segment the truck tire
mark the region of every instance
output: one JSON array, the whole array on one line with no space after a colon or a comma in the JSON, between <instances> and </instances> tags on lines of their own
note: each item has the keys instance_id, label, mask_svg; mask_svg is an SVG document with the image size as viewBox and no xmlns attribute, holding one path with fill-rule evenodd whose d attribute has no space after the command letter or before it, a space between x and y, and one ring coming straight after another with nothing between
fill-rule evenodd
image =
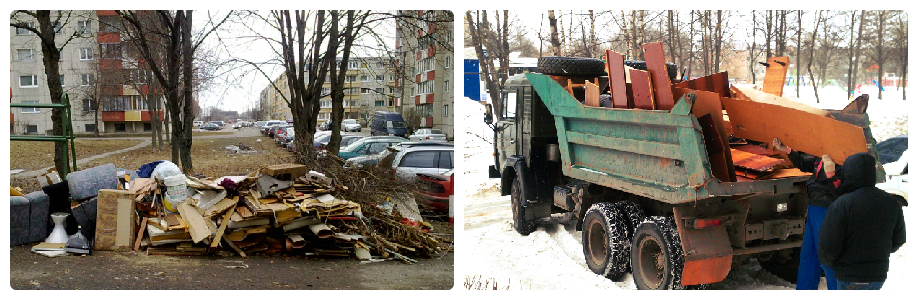
<instances>
[{"instance_id":1,"label":"truck tire","mask_svg":"<svg viewBox=\"0 0 918 300\"><path fill-rule=\"evenodd\" d=\"M762 268L778 277L787 281L793 284L797 284L797 279L800 255L800 247L791 249L785 256L778 253L771 254L771 259L766 260L761 257L758 258L760 264Z\"/></svg>"},{"instance_id":2,"label":"truck tire","mask_svg":"<svg viewBox=\"0 0 918 300\"><path fill-rule=\"evenodd\" d=\"M624 65L628 66L635 69L642 70L646 71L647 69L645 61L625 60ZM668 75L671 80L676 78L677 74L677 66L673 63L666 63L667 71Z\"/></svg>"},{"instance_id":3,"label":"truck tire","mask_svg":"<svg viewBox=\"0 0 918 300\"><path fill-rule=\"evenodd\" d=\"M613 104L612 97L610 94L601 94L600 97L600 107L611 108L613 108Z\"/></svg>"},{"instance_id":4,"label":"truck tire","mask_svg":"<svg viewBox=\"0 0 918 300\"><path fill-rule=\"evenodd\" d=\"M573 76L581 76L585 77L596 76L606 76L605 64L601 59L587 58L563 57L539 57L537 67L539 73L550 75Z\"/></svg>"},{"instance_id":5,"label":"truck tire","mask_svg":"<svg viewBox=\"0 0 918 300\"><path fill-rule=\"evenodd\" d=\"M523 205L525 201L521 196L521 183L519 177L514 177L511 189L511 206L513 217L513 226L516 231L522 235L527 235L534 231L534 220L525 220L526 209Z\"/></svg>"},{"instance_id":6,"label":"truck tire","mask_svg":"<svg viewBox=\"0 0 918 300\"><path fill-rule=\"evenodd\" d=\"M627 271L630 253L628 250L630 242L627 231L628 221L626 217L610 203L603 202L594 204L587 210L584 219L582 237L583 251L588 268L595 273L613 280L619 280Z\"/></svg>"},{"instance_id":7,"label":"truck tire","mask_svg":"<svg viewBox=\"0 0 918 300\"><path fill-rule=\"evenodd\" d=\"M652 216L647 218L636 229L633 241L631 256L634 281L639 290L661 290L684 289L687 287L681 285L681 278L684 265L684 256L680 240L673 217Z\"/></svg>"},{"instance_id":8,"label":"truck tire","mask_svg":"<svg viewBox=\"0 0 918 300\"><path fill-rule=\"evenodd\" d=\"M630 256L631 252L632 244L631 242L633 239L635 231L639 224L645 219L645 215L640 206L633 202L627 201L620 201L612 204L615 209L621 214L621 218L624 222L626 226L626 231L624 252ZM630 257L629 257L625 267L625 272L629 272L632 271Z\"/></svg>"}]
</instances>

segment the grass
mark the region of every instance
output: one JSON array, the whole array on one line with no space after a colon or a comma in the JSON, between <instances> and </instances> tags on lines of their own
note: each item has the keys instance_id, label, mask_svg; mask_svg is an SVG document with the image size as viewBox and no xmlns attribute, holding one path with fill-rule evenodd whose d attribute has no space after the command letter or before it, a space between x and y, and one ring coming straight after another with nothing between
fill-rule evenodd
<instances>
[{"instance_id":1,"label":"grass","mask_svg":"<svg viewBox=\"0 0 918 300\"><path fill-rule=\"evenodd\" d=\"M50 142L26 141L10 141L10 167L12 170L19 169L30 171L53 166L53 156L54 144ZM74 142L74 146L76 150L77 159L81 159L138 145L143 141L139 140L85 140L77 138Z\"/></svg>"}]
</instances>

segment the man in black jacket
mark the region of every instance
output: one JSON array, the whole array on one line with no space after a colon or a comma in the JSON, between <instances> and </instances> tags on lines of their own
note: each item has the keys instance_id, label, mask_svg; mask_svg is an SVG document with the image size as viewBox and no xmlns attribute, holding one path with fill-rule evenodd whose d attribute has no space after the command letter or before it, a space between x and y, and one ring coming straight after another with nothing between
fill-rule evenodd
<instances>
[{"instance_id":1,"label":"man in black jacket","mask_svg":"<svg viewBox=\"0 0 918 300\"><path fill-rule=\"evenodd\" d=\"M798 268L796 290L814 290L818 289L822 275L825 274L828 290L837 290L837 281L832 270L821 264L817 256L819 232L830 204L837 199L836 189L841 183L840 176L836 174L835 164L827 154L819 157L796 151L782 144L781 140L776 137L773 141L774 147L779 151L785 152L795 167L804 172L808 172L813 174L807 182L806 189L808 200L807 214Z\"/></svg>"},{"instance_id":2,"label":"man in black jacket","mask_svg":"<svg viewBox=\"0 0 918 300\"><path fill-rule=\"evenodd\" d=\"M889 255L897 251L906 241L905 224L902 207L907 204L902 197L890 194L875 187L876 179L875 159L866 153L858 153L847 158L842 169L843 179L838 191L842 195L830 206L820 232L818 252L820 261L826 266L835 271L839 289L880 289L885 281L889 267Z\"/></svg>"}]
</instances>

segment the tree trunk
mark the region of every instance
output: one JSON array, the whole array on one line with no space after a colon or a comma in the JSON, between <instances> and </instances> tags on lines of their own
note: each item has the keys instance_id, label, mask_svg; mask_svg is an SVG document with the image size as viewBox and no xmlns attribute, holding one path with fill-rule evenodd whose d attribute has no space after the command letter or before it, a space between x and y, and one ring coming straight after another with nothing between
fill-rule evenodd
<instances>
[{"instance_id":1,"label":"tree trunk","mask_svg":"<svg viewBox=\"0 0 918 300\"><path fill-rule=\"evenodd\" d=\"M855 23L857 19L857 12L853 11L851 18L851 32L848 45L848 57L847 80L847 90L848 99L852 99L854 85L854 81L852 76L853 66L854 50L855 52L854 43L855 31L853 30L855 27Z\"/></svg>"},{"instance_id":2,"label":"tree trunk","mask_svg":"<svg viewBox=\"0 0 918 300\"><path fill-rule=\"evenodd\" d=\"M811 78L812 84L816 98L818 104L819 102L818 89L815 78L812 74L811 66L813 61L816 48L816 38L818 31L819 24L822 19L822 12L820 9L817 19L814 31L813 32L811 41L810 46L810 52L809 61L807 67L808 73Z\"/></svg>"},{"instance_id":3,"label":"tree trunk","mask_svg":"<svg viewBox=\"0 0 918 300\"><path fill-rule=\"evenodd\" d=\"M712 73L716 73L720 71L721 52L722 24L722 10L717 10L717 20L715 34L715 41L714 45L715 49L715 55L713 68L714 68Z\"/></svg>"},{"instance_id":4,"label":"tree trunk","mask_svg":"<svg viewBox=\"0 0 918 300\"><path fill-rule=\"evenodd\" d=\"M798 10L798 23L797 38L795 71L796 95L798 99L800 96L800 55L800 51L802 47L801 40L801 32L803 31L802 24L802 10Z\"/></svg>"},{"instance_id":5,"label":"tree trunk","mask_svg":"<svg viewBox=\"0 0 918 300\"><path fill-rule=\"evenodd\" d=\"M878 15L878 31L876 51L878 68L877 76L878 92L878 100L882 100L884 68L886 58L886 54L884 52L883 44L885 25L886 11L879 10L881 11L877 11Z\"/></svg>"},{"instance_id":6,"label":"tree trunk","mask_svg":"<svg viewBox=\"0 0 918 300\"><path fill-rule=\"evenodd\" d=\"M560 50L561 48L561 43L558 35L557 20L554 13L554 10L549 10L548 13L549 25L551 33L550 34L552 49L552 56L561 56ZM483 13L486 19L486 12ZM469 22L472 22L470 18ZM480 44L479 42L475 44Z\"/></svg>"},{"instance_id":7,"label":"tree trunk","mask_svg":"<svg viewBox=\"0 0 918 300\"><path fill-rule=\"evenodd\" d=\"M772 50L771 45L773 30L772 32L773 19L772 10L767 10L766 23L766 44L765 42L766 50L766 59L772 57Z\"/></svg>"},{"instance_id":8,"label":"tree trunk","mask_svg":"<svg viewBox=\"0 0 918 300\"><path fill-rule=\"evenodd\" d=\"M50 96L51 102L57 104L62 103L63 90L60 79L59 64L61 55L60 50L55 43L55 39L56 33L48 10L38 10L34 16L38 22L37 34L41 45L42 53L42 60ZM66 161L68 155L66 142L54 142L54 163L56 170L61 173L62 177L66 175L63 171L69 169L68 165ZM52 135L60 136L64 136L63 125L63 113L62 109L54 108L51 115L52 125Z\"/></svg>"},{"instance_id":9,"label":"tree trunk","mask_svg":"<svg viewBox=\"0 0 918 300\"><path fill-rule=\"evenodd\" d=\"M194 79L192 71L193 65L192 36L192 10L186 10L181 24L182 32L182 60L184 85L183 106L182 110L183 116L179 121L178 125L180 132L179 139L181 139L181 146L180 151L183 173L193 175L194 171L191 154L192 141L193 107L194 100L193 97L193 83Z\"/></svg>"},{"instance_id":10,"label":"tree trunk","mask_svg":"<svg viewBox=\"0 0 918 300\"><path fill-rule=\"evenodd\" d=\"M756 58L755 54L756 50L756 43L755 34L757 30L757 27L755 11L753 9L752 14L753 19L752 22L753 26L752 45L750 49L749 71L752 75L752 83L755 84L756 80L755 66L756 64Z\"/></svg>"}]
</instances>

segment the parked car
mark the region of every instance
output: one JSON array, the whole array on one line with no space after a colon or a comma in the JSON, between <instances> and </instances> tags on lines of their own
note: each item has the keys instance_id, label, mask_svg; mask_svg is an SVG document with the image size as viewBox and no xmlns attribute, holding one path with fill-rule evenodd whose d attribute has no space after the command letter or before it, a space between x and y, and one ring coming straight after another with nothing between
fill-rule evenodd
<instances>
[{"instance_id":1,"label":"parked car","mask_svg":"<svg viewBox=\"0 0 918 300\"><path fill-rule=\"evenodd\" d=\"M351 134L342 134L341 139L339 146L339 150L345 148L356 141L365 137ZM322 150L327 149L327 146L330 141L331 135L325 135L320 138L322 139L317 139L318 146L317 149Z\"/></svg>"},{"instance_id":2,"label":"parked car","mask_svg":"<svg viewBox=\"0 0 918 300\"><path fill-rule=\"evenodd\" d=\"M233 125L233 129L239 129L245 126L246 125L242 122L238 122Z\"/></svg>"},{"instance_id":3,"label":"parked car","mask_svg":"<svg viewBox=\"0 0 918 300\"><path fill-rule=\"evenodd\" d=\"M207 123L200 127L200 129L205 130L212 131L216 131L221 129L219 125L215 123Z\"/></svg>"},{"instance_id":4,"label":"parked car","mask_svg":"<svg viewBox=\"0 0 918 300\"><path fill-rule=\"evenodd\" d=\"M260 129L263 126L268 122L266 121L258 121L254 123L254 127L256 127Z\"/></svg>"},{"instance_id":5,"label":"parked car","mask_svg":"<svg viewBox=\"0 0 918 300\"><path fill-rule=\"evenodd\" d=\"M269 130L272 126L279 125L283 125L287 123L285 121L277 120L270 120L272 121L267 121L264 125L260 127L260 132L263 134L267 135L269 134Z\"/></svg>"},{"instance_id":6,"label":"parked car","mask_svg":"<svg viewBox=\"0 0 918 300\"><path fill-rule=\"evenodd\" d=\"M221 121L212 121L210 122L217 123L220 127L222 129L225 127L226 123L227 122Z\"/></svg>"},{"instance_id":7,"label":"parked car","mask_svg":"<svg viewBox=\"0 0 918 300\"><path fill-rule=\"evenodd\" d=\"M338 156L343 159L347 159L359 156L375 154L384 151L388 147L408 140L400 137L365 137L354 142L348 146L339 150Z\"/></svg>"},{"instance_id":8,"label":"parked car","mask_svg":"<svg viewBox=\"0 0 918 300\"><path fill-rule=\"evenodd\" d=\"M277 135L281 137L276 139L279 143L281 145L285 147L292 141L294 136L295 136L294 130L293 126L285 128L283 132Z\"/></svg>"},{"instance_id":9,"label":"parked car","mask_svg":"<svg viewBox=\"0 0 918 300\"><path fill-rule=\"evenodd\" d=\"M317 124L317 129L320 131L325 131L330 130L330 122L329 120L325 120L321 122L320 121L318 126Z\"/></svg>"},{"instance_id":10,"label":"parked car","mask_svg":"<svg viewBox=\"0 0 918 300\"><path fill-rule=\"evenodd\" d=\"M348 161L356 165L364 165L379 164L380 162L387 163L386 167L390 167L395 169L399 176L406 178L414 178L418 173L429 174L441 174L453 168L453 162L454 146L439 142L431 142L405 142L389 147L382 153L373 156L355 159L349 159Z\"/></svg>"},{"instance_id":11,"label":"parked car","mask_svg":"<svg viewBox=\"0 0 918 300\"><path fill-rule=\"evenodd\" d=\"M377 111L372 119L370 123L371 135L374 136L381 135L406 137L408 133L405 121L400 113L383 111Z\"/></svg>"},{"instance_id":12,"label":"parked car","mask_svg":"<svg viewBox=\"0 0 918 300\"><path fill-rule=\"evenodd\" d=\"M361 125L354 119L344 119L341 125L341 129L346 132L358 132L362 131Z\"/></svg>"},{"instance_id":13,"label":"parked car","mask_svg":"<svg viewBox=\"0 0 918 300\"><path fill-rule=\"evenodd\" d=\"M885 170L886 174L885 182L876 185L876 187L892 194L901 196L907 200L908 198L908 162L907 135L904 140L900 141L897 145L902 144L906 147L902 152L898 153L898 157L895 157L895 161L884 163L882 168ZM879 147L883 142L877 145L877 151L881 158L880 161L883 162L883 153L881 152ZM891 159L895 155L891 155L886 158Z\"/></svg>"},{"instance_id":14,"label":"parked car","mask_svg":"<svg viewBox=\"0 0 918 300\"><path fill-rule=\"evenodd\" d=\"M428 140L438 140L447 141L447 136L438 129L428 128L422 128L415 131L408 139L415 141Z\"/></svg>"},{"instance_id":15,"label":"parked car","mask_svg":"<svg viewBox=\"0 0 918 300\"><path fill-rule=\"evenodd\" d=\"M427 174L421 173L416 175L419 189L416 198L419 205L424 208L438 211L448 213L454 194L454 169L451 169L441 174Z\"/></svg>"},{"instance_id":16,"label":"parked car","mask_svg":"<svg viewBox=\"0 0 918 300\"><path fill-rule=\"evenodd\" d=\"M204 125L204 122L202 121L193 121L193 126L196 127L200 127Z\"/></svg>"},{"instance_id":17,"label":"parked car","mask_svg":"<svg viewBox=\"0 0 918 300\"><path fill-rule=\"evenodd\" d=\"M271 131L270 137L274 138L275 137L279 134L280 134L284 133L286 128L291 127L293 126L289 125L283 124L285 125L277 125L272 128L272 133Z\"/></svg>"},{"instance_id":18,"label":"parked car","mask_svg":"<svg viewBox=\"0 0 918 300\"><path fill-rule=\"evenodd\" d=\"M213 121L207 123L204 125L211 124L216 125L218 129L215 130L222 130L223 128L223 124L222 126L219 122ZM203 127L202 128L203 130Z\"/></svg>"}]
</instances>

